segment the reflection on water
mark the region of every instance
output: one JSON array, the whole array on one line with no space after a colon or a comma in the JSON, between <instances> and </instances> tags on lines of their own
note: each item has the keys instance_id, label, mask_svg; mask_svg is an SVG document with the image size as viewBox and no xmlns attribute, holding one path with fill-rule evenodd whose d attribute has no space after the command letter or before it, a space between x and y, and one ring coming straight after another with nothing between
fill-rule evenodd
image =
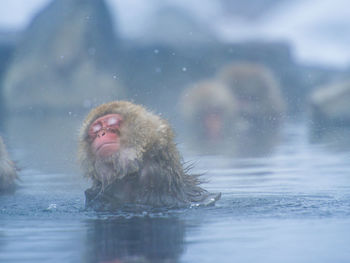
<instances>
[{"instance_id":1,"label":"reflection on water","mask_svg":"<svg viewBox=\"0 0 350 263\"><path fill-rule=\"evenodd\" d=\"M177 262L183 251L184 244L185 228L184 223L176 218L163 218L141 217L134 217L129 219L122 217L108 220L97 219L87 221L88 225L86 247L87 249L84 262Z\"/></svg>"},{"instance_id":2,"label":"reflection on water","mask_svg":"<svg viewBox=\"0 0 350 263\"><path fill-rule=\"evenodd\" d=\"M39 137L40 145L36 145L35 133L27 135L34 141L23 138L19 141L11 141L12 152L20 164L26 163L20 174L21 178L20 187L14 195L0 195L0 262L100 262L252 262L350 262L350 253L348 246L350 239L350 150L332 151L328 143L310 142L306 124L289 124L284 127L281 137L281 144L276 146L274 154L268 157L254 158L234 158L219 156L201 156L185 155L185 159L195 162L194 172L204 173L208 182L203 186L212 192L222 192L222 199L213 207L178 210L154 213L147 212L131 213L121 211L113 214L84 211L84 191L89 185L78 172L55 172L55 166L70 162L61 151L72 150L68 153L73 155L73 138L65 139L65 134L33 128ZM17 138L22 132L14 127L7 129L6 138ZM58 121L53 123L57 126L64 125ZM61 146L55 139L63 140ZM71 124L66 130L75 129ZM49 133L51 137L40 139ZM31 161L36 166L32 170ZM34 147L47 149L42 151Z\"/></svg>"}]
</instances>

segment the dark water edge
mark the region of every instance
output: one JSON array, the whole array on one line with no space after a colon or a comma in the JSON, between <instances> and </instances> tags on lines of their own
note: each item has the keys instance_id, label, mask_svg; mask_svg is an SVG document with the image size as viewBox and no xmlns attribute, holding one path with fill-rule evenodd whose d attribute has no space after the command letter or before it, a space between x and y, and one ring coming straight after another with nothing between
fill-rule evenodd
<instances>
[{"instance_id":1,"label":"dark water edge","mask_svg":"<svg viewBox=\"0 0 350 263\"><path fill-rule=\"evenodd\" d=\"M55 173L29 168L31 163L22 169L20 186L15 194L0 196L0 262L176 262L350 262L350 252L348 246L350 239L350 151L333 147L334 141L310 144L308 128L303 124L288 124L284 129L282 142L271 156L260 158L231 158L223 156L203 156L185 155L185 159L195 162L194 172L205 173L205 178L209 180L204 186L211 192L222 192L222 199L213 207L184 209L169 211L152 211L101 213L84 210L84 190L90 185L78 173L72 172ZM13 152L19 161L29 155L25 150L15 145Z\"/></svg>"}]
</instances>

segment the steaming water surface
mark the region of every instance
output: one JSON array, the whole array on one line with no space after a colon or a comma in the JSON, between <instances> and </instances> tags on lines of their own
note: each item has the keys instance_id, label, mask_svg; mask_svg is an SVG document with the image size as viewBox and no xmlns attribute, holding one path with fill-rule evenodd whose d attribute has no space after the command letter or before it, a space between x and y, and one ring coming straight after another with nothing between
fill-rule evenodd
<instances>
[{"instance_id":1,"label":"steaming water surface","mask_svg":"<svg viewBox=\"0 0 350 263\"><path fill-rule=\"evenodd\" d=\"M21 172L21 186L15 194L0 196L0 262L180 262L350 262L350 155L350 151L335 151L330 144L310 144L305 125L288 124L284 129L282 142L271 157L259 158L233 158L213 156L185 156L187 160L195 161L195 172L205 172L208 181L204 187L213 192L222 192L222 199L213 207L168 211L129 213L125 212L107 213L97 213L84 210L84 198L83 191L90 185L77 173L47 173L37 169L33 171L27 163ZM20 163L25 150L13 144Z\"/></svg>"}]
</instances>

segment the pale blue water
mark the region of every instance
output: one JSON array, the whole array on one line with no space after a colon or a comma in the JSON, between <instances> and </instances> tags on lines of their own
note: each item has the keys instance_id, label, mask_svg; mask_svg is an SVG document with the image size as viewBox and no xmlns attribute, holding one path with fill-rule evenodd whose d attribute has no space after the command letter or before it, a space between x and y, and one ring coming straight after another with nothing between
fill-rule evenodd
<instances>
[{"instance_id":1,"label":"pale blue water","mask_svg":"<svg viewBox=\"0 0 350 263\"><path fill-rule=\"evenodd\" d=\"M206 172L205 176L209 181L204 185L209 191L222 192L222 198L215 207L187 209L154 213L98 213L84 211L84 198L83 191L90 185L76 172L64 172L56 173L43 171L33 160L33 169L25 150L13 143L13 153L20 163L26 164L20 173L22 179L21 186L14 195L0 196L0 262L180 262L303 262L307 263L338 262L350 262L350 151L332 146L341 140L311 145L306 126L302 124L289 124L284 127L282 141L270 157L236 159L227 157L185 155L186 160L195 161L195 172ZM47 152L52 156L56 154Z\"/></svg>"}]
</instances>

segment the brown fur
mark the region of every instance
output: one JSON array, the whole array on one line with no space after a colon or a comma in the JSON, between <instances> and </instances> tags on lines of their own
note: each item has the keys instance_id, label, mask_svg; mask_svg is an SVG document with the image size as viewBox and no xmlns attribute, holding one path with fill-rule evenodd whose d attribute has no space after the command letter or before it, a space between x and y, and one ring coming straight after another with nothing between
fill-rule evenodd
<instances>
[{"instance_id":1,"label":"brown fur","mask_svg":"<svg viewBox=\"0 0 350 263\"><path fill-rule=\"evenodd\" d=\"M79 159L85 176L93 180L93 186L86 191L86 205L99 209L107 208L111 209L130 204L149 205L153 207L176 207L188 205L194 202L203 202L210 194L199 186L200 182L198 176L188 175L183 167L181 157L174 142L174 134L168 123L140 106L124 101L116 101L101 105L90 112L83 123L80 134L79 153ZM108 158L101 159L92 152L88 135L88 130L93 121L100 117L113 112L121 115L123 120L120 130L120 151Z\"/></svg>"},{"instance_id":2,"label":"brown fur","mask_svg":"<svg viewBox=\"0 0 350 263\"><path fill-rule=\"evenodd\" d=\"M1 137L0 138L0 193L2 192L6 192L14 190L15 186L15 181L17 178L17 174L16 169L14 164L10 159L6 150L6 148Z\"/></svg>"},{"instance_id":3,"label":"brown fur","mask_svg":"<svg viewBox=\"0 0 350 263\"><path fill-rule=\"evenodd\" d=\"M227 87L227 86L217 81L213 80L203 80L190 86L189 88L185 89L180 99L180 104L181 112L185 119L192 121L196 115L196 117L203 112L208 111L215 110L219 109L224 115L234 119L237 112L237 103L231 91Z\"/></svg>"},{"instance_id":4,"label":"brown fur","mask_svg":"<svg viewBox=\"0 0 350 263\"><path fill-rule=\"evenodd\" d=\"M258 63L240 62L236 63L230 64L222 68L218 74L218 79L219 79L229 86L239 103L239 107L241 116L255 122L269 122L270 124L273 122L278 122L285 111L286 106L281 94L280 88L277 80L271 71L266 67Z\"/></svg>"},{"instance_id":5,"label":"brown fur","mask_svg":"<svg viewBox=\"0 0 350 263\"><path fill-rule=\"evenodd\" d=\"M228 151L231 152L233 149L231 140L235 132L235 125L232 123L237 123L238 113L238 104L231 91L226 85L215 80L203 80L193 84L183 91L179 104L180 112L184 119L189 135L189 144L194 148L202 152L209 153L220 153ZM204 122L206 115L217 113L222 121L221 136L211 141L206 132L207 127Z\"/></svg>"}]
</instances>

